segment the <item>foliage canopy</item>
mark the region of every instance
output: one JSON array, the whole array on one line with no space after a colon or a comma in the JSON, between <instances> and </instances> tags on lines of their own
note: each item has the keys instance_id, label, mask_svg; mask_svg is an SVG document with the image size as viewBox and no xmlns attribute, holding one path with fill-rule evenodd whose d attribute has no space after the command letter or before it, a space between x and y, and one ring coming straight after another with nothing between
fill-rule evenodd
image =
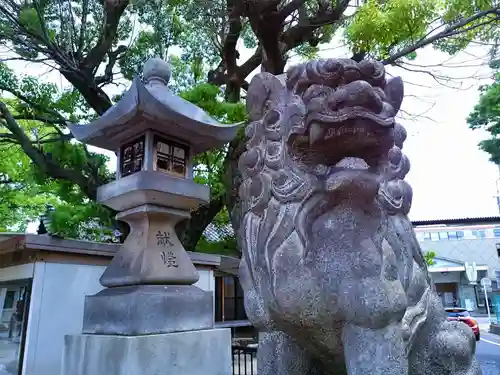
<instances>
[{"instance_id":1,"label":"foliage canopy","mask_svg":"<svg viewBox=\"0 0 500 375\"><path fill-rule=\"evenodd\" d=\"M153 56L169 59L173 70L172 89L225 123L245 120L245 110L240 102L248 85L248 77L258 67L275 74L282 74L292 55L310 59L329 43L340 40L351 50L353 59L377 58L387 65L403 65L414 58L421 48L431 46L452 54L465 48L472 42L488 42L496 39L500 9L494 0L365 0L259 0L3 0L0 5L0 47L4 52L4 60L20 60L57 70L70 86L63 90L28 75L19 78L5 63L0 63L0 144L2 154L12 151L0 164L1 186L12 198L4 210L22 202L24 212L18 216L19 222L38 213L40 205L33 205L16 194L32 196L34 191L43 191L49 201L79 211L70 216L80 219L94 217L107 226L112 225L112 213L95 204L96 188L114 177L106 167L106 158L71 140L66 125L68 121L85 122L105 112L116 101L109 93L114 84L125 83L138 74L146 59ZM209 222L231 219L235 231L238 225L238 186L240 182L236 161L245 147L240 136L222 149L198 157L197 179L212 185L211 203L195 211L190 222L181 223L178 229L187 248L193 250ZM68 215L56 222L76 229ZM241 62L242 45L250 49L251 56ZM71 229L69 235L78 235L78 230ZM6 219L0 226L11 225ZM44 196L37 193L41 203Z\"/></svg>"},{"instance_id":2,"label":"foliage canopy","mask_svg":"<svg viewBox=\"0 0 500 375\"><path fill-rule=\"evenodd\" d=\"M475 106L473 111L468 118L468 124L473 129L484 129L490 134L489 138L480 142L479 147L484 151L490 155L490 160L500 166L500 78L500 70L497 69L494 74L492 83L480 87L480 97L478 102Z\"/></svg>"}]
</instances>

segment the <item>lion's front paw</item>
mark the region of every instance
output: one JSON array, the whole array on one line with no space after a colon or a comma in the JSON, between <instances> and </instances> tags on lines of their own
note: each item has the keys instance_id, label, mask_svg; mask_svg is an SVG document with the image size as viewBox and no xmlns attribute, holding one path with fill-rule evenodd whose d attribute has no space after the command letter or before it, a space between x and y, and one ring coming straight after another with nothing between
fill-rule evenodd
<instances>
[{"instance_id":1,"label":"lion's front paw","mask_svg":"<svg viewBox=\"0 0 500 375\"><path fill-rule=\"evenodd\" d=\"M473 360L476 342L473 334L469 327L460 322L448 321L444 321L441 325L439 330L430 341L430 352L434 358L440 365L449 366L449 368L455 367L456 371L451 373L458 373L463 370L469 368Z\"/></svg>"}]
</instances>

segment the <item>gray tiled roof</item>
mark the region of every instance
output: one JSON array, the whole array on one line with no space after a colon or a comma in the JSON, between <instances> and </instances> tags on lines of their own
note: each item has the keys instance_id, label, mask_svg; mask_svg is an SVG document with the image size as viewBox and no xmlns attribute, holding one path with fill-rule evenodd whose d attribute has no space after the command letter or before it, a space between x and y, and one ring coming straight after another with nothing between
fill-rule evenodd
<instances>
[{"instance_id":1,"label":"gray tiled roof","mask_svg":"<svg viewBox=\"0 0 500 375\"><path fill-rule=\"evenodd\" d=\"M203 233L204 238L209 241L214 242L220 241L226 238L234 236L234 232L232 226L230 225L226 225L221 227L217 226L212 223L207 226L207 227Z\"/></svg>"},{"instance_id":2,"label":"gray tiled roof","mask_svg":"<svg viewBox=\"0 0 500 375\"><path fill-rule=\"evenodd\" d=\"M441 224L446 225L474 224L499 223L500 223L500 216L493 216L491 217L475 217L453 218L441 219L419 220L412 220L413 227L414 226L433 225L437 225Z\"/></svg>"}]
</instances>

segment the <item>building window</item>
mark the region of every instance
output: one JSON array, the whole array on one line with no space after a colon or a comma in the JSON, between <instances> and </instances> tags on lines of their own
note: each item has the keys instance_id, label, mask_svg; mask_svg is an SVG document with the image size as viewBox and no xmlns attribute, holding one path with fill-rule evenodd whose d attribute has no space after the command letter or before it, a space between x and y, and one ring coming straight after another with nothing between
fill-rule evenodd
<instances>
[{"instance_id":1,"label":"building window","mask_svg":"<svg viewBox=\"0 0 500 375\"><path fill-rule=\"evenodd\" d=\"M225 321L246 320L248 319L244 308L244 297L242 288L237 277L233 276L224 276L220 277L217 277L218 281L216 285L216 321Z\"/></svg>"},{"instance_id":2,"label":"building window","mask_svg":"<svg viewBox=\"0 0 500 375\"><path fill-rule=\"evenodd\" d=\"M140 138L123 146L121 152L121 176L124 177L137 172L141 171L143 167L144 155L144 136Z\"/></svg>"},{"instance_id":3,"label":"building window","mask_svg":"<svg viewBox=\"0 0 500 375\"><path fill-rule=\"evenodd\" d=\"M155 137L156 165L155 170L185 178L186 177L187 163L188 152L187 147L177 144Z\"/></svg>"},{"instance_id":4,"label":"building window","mask_svg":"<svg viewBox=\"0 0 500 375\"><path fill-rule=\"evenodd\" d=\"M431 240L431 233L429 232L424 232L424 240Z\"/></svg>"},{"instance_id":5,"label":"building window","mask_svg":"<svg viewBox=\"0 0 500 375\"><path fill-rule=\"evenodd\" d=\"M448 232L448 239L453 239L457 240L463 238L464 236L464 232L462 231L455 231L453 232Z\"/></svg>"},{"instance_id":6,"label":"building window","mask_svg":"<svg viewBox=\"0 0 500 375\"><path fill-rule=\"evenodd\" d=\"M493 231L494 237L499 238L500 238L500 228L497 228L493 229Z\"/></svg>"},{"instance_id":7,"label":"building window","mask_svg":"<svg viewBox=\"0 0 500 375\"><path fill-rule=\"evenodd\" d=\"M486 237L486 234L484 230L473 230L472 233L473 236L479 238L483 239L484 238Z\"/></svg>"},{"instance_id":8,"label":"building window","mask_svg":"<svg viewBox=\"0 0 500 375\"><path fill-rule=\"evenodd\" d=\"M433 241L438 241L439 239L439 234L437 233L433 233L431 232L430 234L432 242Z\"/></svg>"},{"instance_id":9,"label":"building window","mask_svg":"<svg viewBox=\"0 0 500 375\"><path fill-rule=\"evenodd\" d=\"M439 232L439 239L442 240L448 240L449 236L448 235L449 232Z\"/></svg>"},{"instance_id":10,"label":"building window","mask_svg":"<svg viewBox=\"0 0 500 375\"><path fill-rule=\"evenodd\" d=\"M11 309L14 307L14 303L16 292L17 291L7 291L5 297L3 309Z\"/></svg>"}]
</instances>

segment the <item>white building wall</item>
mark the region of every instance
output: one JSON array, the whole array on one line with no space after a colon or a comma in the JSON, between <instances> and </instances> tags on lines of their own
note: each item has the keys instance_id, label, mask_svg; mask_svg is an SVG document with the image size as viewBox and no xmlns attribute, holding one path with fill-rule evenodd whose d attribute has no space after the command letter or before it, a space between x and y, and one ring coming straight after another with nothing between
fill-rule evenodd
<instances>
[{"instance_id":1,"label":"white building wall","mask_svg":"<svg viewBox=\"0 0 500 375\"><path fill-rule=\"evenodd\" d=\"M432 279L435 284L448 283L460 283L460 272L431 272L430 275Z\"/></svg>"},{"instance_id":2,"label":"white building wall","mask_svg":"<svg viewBox=\"0 0 500 375\"><path fill-rule=\"evenodd\" d=\"M82 330L84 301L86 296L95 294L103 288L98 281L106 267L99 266L37 262L35 266L26 341L24 362L22 375L60 375L64 340L64 336L70 334L80 334ZM204 290L213 291L215 287L212 270L199 270L200 280L196 285Z\"/></svg>"},{"instance_id":3,"label":"white building wall","mask_svg":"<svg viewBox=\"0 0 500 375\"><path fill-rule=\"evenodd\" d=\"M500 270L500 258L495 245L500 242L500 238L487 239L467 239L451 240L429 241L421 241L420 244L423 252L434 251L438 257L442 257L470 263L475 262L476 264L488 266L488 277L495 281L495 270Z\"/></svg>"}]
</instances>

